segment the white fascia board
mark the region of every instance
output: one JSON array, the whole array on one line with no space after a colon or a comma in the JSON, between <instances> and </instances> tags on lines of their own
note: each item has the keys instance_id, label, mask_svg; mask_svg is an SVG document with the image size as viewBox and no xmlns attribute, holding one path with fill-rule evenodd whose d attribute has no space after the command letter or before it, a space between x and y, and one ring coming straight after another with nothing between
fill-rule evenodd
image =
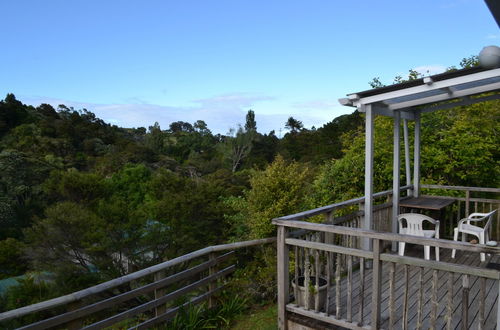
<instances>
[{"instance_id":1,"label":"white fascia board","mask_svg":"<svg viewBox=\"0 0 500 330\"><path fill-rule=\"evenodd\" d=\"M490 84L466 89L463 90L453 91L449 94L445 93L438 95L427 97L405 102L396 103L388 106L389 110L396 110L401 109L432 103L449 100L453 99L486 92L492 91L500 89L500 82Z\"/></svg>"},{"instance_id":2,"label":"white fascia board","mask_svg":"<svg viewBox=\"0 0 500 330\"><path fill-rule=\"evenodd\" d=\"M480 72L458 77L434 82L429 85L425 84L385 93L361 98L355 102L357 103L362 104L370 104L400 97L441 89L451 87L458 85L496 77L500 77L500 68Z\"/></svg>"}]
</instances>

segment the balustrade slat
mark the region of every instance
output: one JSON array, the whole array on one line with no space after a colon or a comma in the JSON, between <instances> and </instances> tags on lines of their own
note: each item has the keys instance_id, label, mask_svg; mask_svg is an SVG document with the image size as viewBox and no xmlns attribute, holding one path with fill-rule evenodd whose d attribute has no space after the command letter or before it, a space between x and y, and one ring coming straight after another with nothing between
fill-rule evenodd
<instances>
[{"instance_id":1,"label":"balustrade slat","mask_svg":"<svg viewBox=\"0 0 500 330\"><path fill-rule=\"evenodd\" d=\"M331 289L330 291L331 285L331 276L332 258L331 253L327 251L326 253L327 263L326 280L327 278L327 294L325 304L325 313L328 317L329 313L329 309L331 300Z\"/></svg>"},{"instance_id":2,"label":"balustrade slat","mask_svg":"<svg viewBox=\"0 0 500 330\"><path fill-rule=\"evenodd\" d=\"M394 324L395 320L395 284L396 286L395 279L395 272L396 264L391 262L389 265L390 265L389 274L389 329L393 329Z\"/></svg>"},{"instance_id":3,"label":"balustrade slat","mask_svg":"<svg viewBox=\"0 0 500 330\"><path fill-rule=\"evenodd\" d=\"M486 292L485 294L486 288L486 279L484 278L480 278L480 293L479 300L480 298L479 305L479 313L478 328L479 330L483 330L484 328L485 314L485 300Z\"/></svg>"},{"instance_id":4,"label":"balustrade slat","mask_svg":"<svg viewBox=\"0 0 500 330\"><path fill-rule=\"evenodd\" d=\"M352 270L352 256L349 255L347 261L347 268L348 272L347 277L347 320L348 322L352 322L352 275L353 277Z\"/></svg>"},{"instance_id":5,"label":"balustrade slat","mask_svg":"<svg viewBox=\"0 0 500 330\"><path fill-rule=\"evenodd\" d=\"M315 311L318 312L320 307L319 304L320 291L319 293L320 284L319 286L320 276L319 276L320 271L319 250L315 250L315 296L314 294L315 302Z\"/></svg>"},{"instance_id":6,"label":"balustrade slat","mask_svg":"<svg viewBox=\"0 0 500 330\"><path fill-rule=\"evenodd\" d=\"M408 311L409 281L409 267L408 265L404 265L404 288L403 309L403 313L402 328L405 330L408 328Z\"/></svg>"},{"instance_id":7,"label":"balustrade slat","mask_svg":"<svg viewBox=\"0 0 500 330\"><path fill-rule=\"evenodd\" d=\"M340 275L341 267L341 254L337 253L336 264L335 284L336 288L336 318L339 319L341 318L341 273Z\"/></svg>"},{"instance_id":8,"label":"balustrade slat","mask_svg":"<svg viewBox=\"0 0 500 330\"><path fill-rule=\"evenodd\" d=\"M424 274L424 269L423 267L419 267L419 275L418 280L419 284L418 301L417 323L417 329L421 329L422 327L422 320L424 304L423 305L424 291L424 284L423 280Z\"/></svg>"},{"instance_id":9,"label":"balustrade slat","mask_svg":"<svg viewBox=\"0 0 500 330\"><path fill-rule=\"evenodd\" d=\"M438 271L433 269L432 284L431 307L431 329L435 329L436 327L437 310L438 306L437 292L438 290Z\"/></svg>"},{"instance_id":10,"label":"balustrade slat","mask_svg":"<svg viewBox=\"0 0 500 330\"><path fill-rule=\"evenodd\" d=\"M360 258L360 271L359 269L360 275L359 298L360 303L359 314L359 318L358 325L362 327L364 320L364 297L365 277L365 260L364 258Z\"/></svg>"},{"instance_id":11,"label":"balustrade slat","mask_svg":"<svg viewBox=\"0 0 500 330\"><path fill-rule=\"evenodd\" d=\"M298 298L299 292L298 287L299 287L298 283L299 275L299 264L300 260L299 255L300 248L296 246L294 248L294 259L295 263L294 268L294 278L295 284L293 289L294 291L294 297L296 302L298 302Z\"/></svg>"},{"instance_id":12,"label":"balustrade slat","mask_svg":"<svg viewBox=\"0 0 500 330\"><path fill-rule=\"evenodd\" d=\"M453 291L454 277L454 273L452 272L448 272L448 277L447 298L447 303L446 324L446 328L447 330L451 330L452 328L452 323L453 303Z\"/></svg>"},{"instance_id":13,"label":"balustrade slat","mask_svg":"<svg viewBox=\"0 0 500 330\"><path fill-rule=\"evenodd\" d=\"M305 260L304 279L305 299L304 305L306 309L310 309L309 303L310 297L310 284L309 286L310 280L310 266L311 268L310 261L310 252L308 248L306 248L305 251Z\"/></svg>"},{"instance_id":14,"label":"balustrade slat","mask_svg":"<svg viewBox=\"0 0 500 330\"><path fill-rule=\"evenodd\" d=\"M470 284L469 275L463 275L462 282L462 318L461 320L462 324L461 328L464 330L468 330L468 318L469 296Z\"/></svg>"}]
</instances>

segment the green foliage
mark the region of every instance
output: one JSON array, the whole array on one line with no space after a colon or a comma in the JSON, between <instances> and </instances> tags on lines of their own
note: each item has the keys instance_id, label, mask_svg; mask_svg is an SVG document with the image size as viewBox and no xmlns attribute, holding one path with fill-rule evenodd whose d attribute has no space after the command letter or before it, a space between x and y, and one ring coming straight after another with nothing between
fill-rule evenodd
<instances>
[{"instance_id":1,"label":"green foliage","mask_svg":"<svg viewBox=\"0 0 500 330\"><path fill-rule=\"evenodd\" d=\"M215 307L208 309L205 304L197 306L191 305L181 308L175 318L164 327L166 330L211 329L216 329L227 328L233 320L249 307L246 299L237 293L233 293L229 294L225 293L219 298Z\"/></svg>"},{"instance_id":2,"label":"green foliage","mask_svg":"<svg viewBox=\"0 0 500 330\"><path fill-rule=\"evenodd\" d=\"M213 135L204 121L173 123L164 131L157 122L148 128L125 129L107 124L88 111L60 106L57 110L45 103L37 107L25 106L9 93L0 104L0 194L0 260L2 276L16 275L32 269L45 270L54 274L56 286L49 286L50 294L71 291L213 244L275 235L275 227L270 223L273 218L363 195L364 183L364 118L358 112L338 117L317 129L306 129L299 120L290 117L287 126L290 130L281 140L273 133L258 133L254 110L248 110L244 126L232 131L229 136ZM498 187L500 181L498 120L500 116L498 100L465 107L422 115L422 178L424 182L457 185ZM235 275L235 291L249 291L252 301L266 301L275 297L275 268L274 249L268 248L241 259L243 267ZM375 122L375 190L381 191L392 187L392 119L379 117ZM475 66L478 59L471 57L460 62L462 67ZM395 81L418 79L422 75L411 69L408 76ZM376 77L372 87L383 87L382 82ZM187 315L190 323L197 325L196 317ZM226 326L226 317L215 324ZM413 149L413 138L410 134L410 145Z\"/></svg>"},{"instance_id":3,"label":"green foliage","mask_svg":"<svg viewBox=\"0 0 500 330\"><path fill-rule=\"evenodd\" d=\"M273 218L297 212L305 206L304 202L309 188L308 184L311 174L308 168L296 162L286 162L281 156L277 156L275 160L263 172L254 171L250 179L251 189L244 192L243 198L235 199L230 199L228 202L231 206L236 208L241 213L229 218L234 221L236 226L247 226L248 234L249 238L261 238L275 235L275 226L270 222Z\"/></svg>"},{"instance_id":4,"label":"green foliage","mask_svg":"<svg viewBox=\"0 0 500 330\"><path fill-rule=\"evenodd\" d=\"M13 238L7 238L7 239L0 241L0 279L21 275L28 270L28 266L24 258L24 253L25 244L22 242Z\"/></svg>"},{"instance_id":5,"label":"green foliage","mask_svg":"<svg viewBox=\"0 0 500 330\"><path fill-rule=\"evenodd\" d=\"M264 246L242 257L240 262L243 266L237 269L230 284L232 292L245 292L252 304L260 304L275 300L277 293L277 283L276 276L277 272L276 263L276 248L272 246Z\"/></svg>"},{"instance_id":6,"label":"green foliage","mask_svg":"<svg viewBox=\"0 0 500 330\"><path fill-rule=\"evenodd\" d=\"M0 310L4 311L14 309L43 301L54 297L59 291L55 289L54 285L48 282L44 281L40 275L32 273L16 279L19 284L9 287L1 297L1 306ZM40 315L35 314L30 314L20 320L16 320L11 323L12 327L19 327L22 323L35 322ZM3 326L7 326L7 324L3 324Z\"/></svg>"}]
</instances>

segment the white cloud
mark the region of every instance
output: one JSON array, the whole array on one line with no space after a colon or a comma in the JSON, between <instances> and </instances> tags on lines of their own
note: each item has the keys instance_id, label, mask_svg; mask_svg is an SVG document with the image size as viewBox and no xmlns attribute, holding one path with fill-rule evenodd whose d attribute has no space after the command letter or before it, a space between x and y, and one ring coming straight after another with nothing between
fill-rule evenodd
<instances>
[{"instance_id":1,"label":"white cloud","mask_svg":"<svg viewBox=\"0 0 500 330\"><path fill-rule=\"evenodd\" d=\"M217 96L211 98L195 100L193 106L168 106L145 103L135 98L127 99L132 103L120 104L101 104L75 101L46 97L18 97L22 102L36 106L42 103L48 103L55 107L62 104L79 110L84 108L94 113L100 118L109 123L124 127L148 127L157 121L163 129L167 129L172 122L179 121L184 121L192 123L198 120L204 120L213 132L224 134L228 132L231 127L235 127L239 123L244 123L246 112L258 102L274 99L268 96L251 95L243 93L235 93ZM258 115L265 120L266 115ZM263 129L269 125L262 125Z\"/></svg>"},{"instance_id":2,"label":"white cloud","mask_svg":"<svg viewBox=\"0 0 500 330\"><path fill-rule=\"evenodd\" d=\"M123 127L148 127L158 122L163 129L167 129L172 122L181 121L193 123L197 120L204 120L214 134L227 134L229 129L235 127L239 124L244 124L246 112L250 109L255 110L258 132L267 133L273 130L279 135L279 131L284 128L285 123L290 115L301 121L307 129L313 126L317 128L343 114L348 113L353 110L340 106L337 101L327 100L315 100L292 104L291 106L286 107L270 104L266 108L276 108L272 110L259 110L259 102L272 102L276 100L274 97L244 93L232 93L207 98L194 100L192 106L175 106L148 104L136 98L126 99L131 103L119 104L103 104L73 101L55 98L19 96L19 101L36 106L42 103L48 103L55 107L61 104L80 110L84 108L94 113L100 118L109 123Z\"/></svg>"},{"instance_id":3,"label":"white cloud","mask_svg":"<svg viewBox=\"0 0 500 330\"><path fill-rule=\"evenodd\" d=\"M446 67L442 65L422 65L424 66L419 66L413 69L416 71L426 76L442 73L446 70Z\"/></svg>"},{"instance_id":4,"label":"white cloud","mask_svg":"<svg viewBox=\"0 0 500 330\"><path fill-rule=\"evenodd\" d=\"M498 34L490 34L486 36L485 39L493 40L496 39L500 39L500 35Z\"/></svg>"},{"instance_id":5,"label":"white cloud","mask_svg":"<svg viewBox=\"0 0 500 330\"><path fill-rule=\"evenodd\" d=\"M311 100L309 101L293 103L293 107L301 109L308 109L315 110L322 109L320 110L331 109L339 106L339 102L336 100Z\"/></svg>"}]
</instances>

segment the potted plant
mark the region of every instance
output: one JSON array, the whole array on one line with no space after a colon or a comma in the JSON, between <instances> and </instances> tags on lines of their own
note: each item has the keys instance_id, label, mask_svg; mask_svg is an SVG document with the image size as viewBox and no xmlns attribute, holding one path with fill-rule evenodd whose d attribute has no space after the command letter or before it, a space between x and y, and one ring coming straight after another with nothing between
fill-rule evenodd
<instances>
[{"instance_id":1,"label":"potted plant","mask_svg":"<svg viewBox=\"0 0 500 330\"><path fill-rule=\"evenodd\" d=\"M314 309L315 305L316 297L319 296L319 310L324 311L326 297L327 295L327 280L322 277L318 277L319 281L318 289L316 289L316 276L311 276L307 284L309 293L308 303L306 303L306 280L304 276L299 276L298 280L294 279L292 281L292 287L296 293L297 297L295 297L296 303L297 305L311 309Z\"/></svg>"}]
</instances>

